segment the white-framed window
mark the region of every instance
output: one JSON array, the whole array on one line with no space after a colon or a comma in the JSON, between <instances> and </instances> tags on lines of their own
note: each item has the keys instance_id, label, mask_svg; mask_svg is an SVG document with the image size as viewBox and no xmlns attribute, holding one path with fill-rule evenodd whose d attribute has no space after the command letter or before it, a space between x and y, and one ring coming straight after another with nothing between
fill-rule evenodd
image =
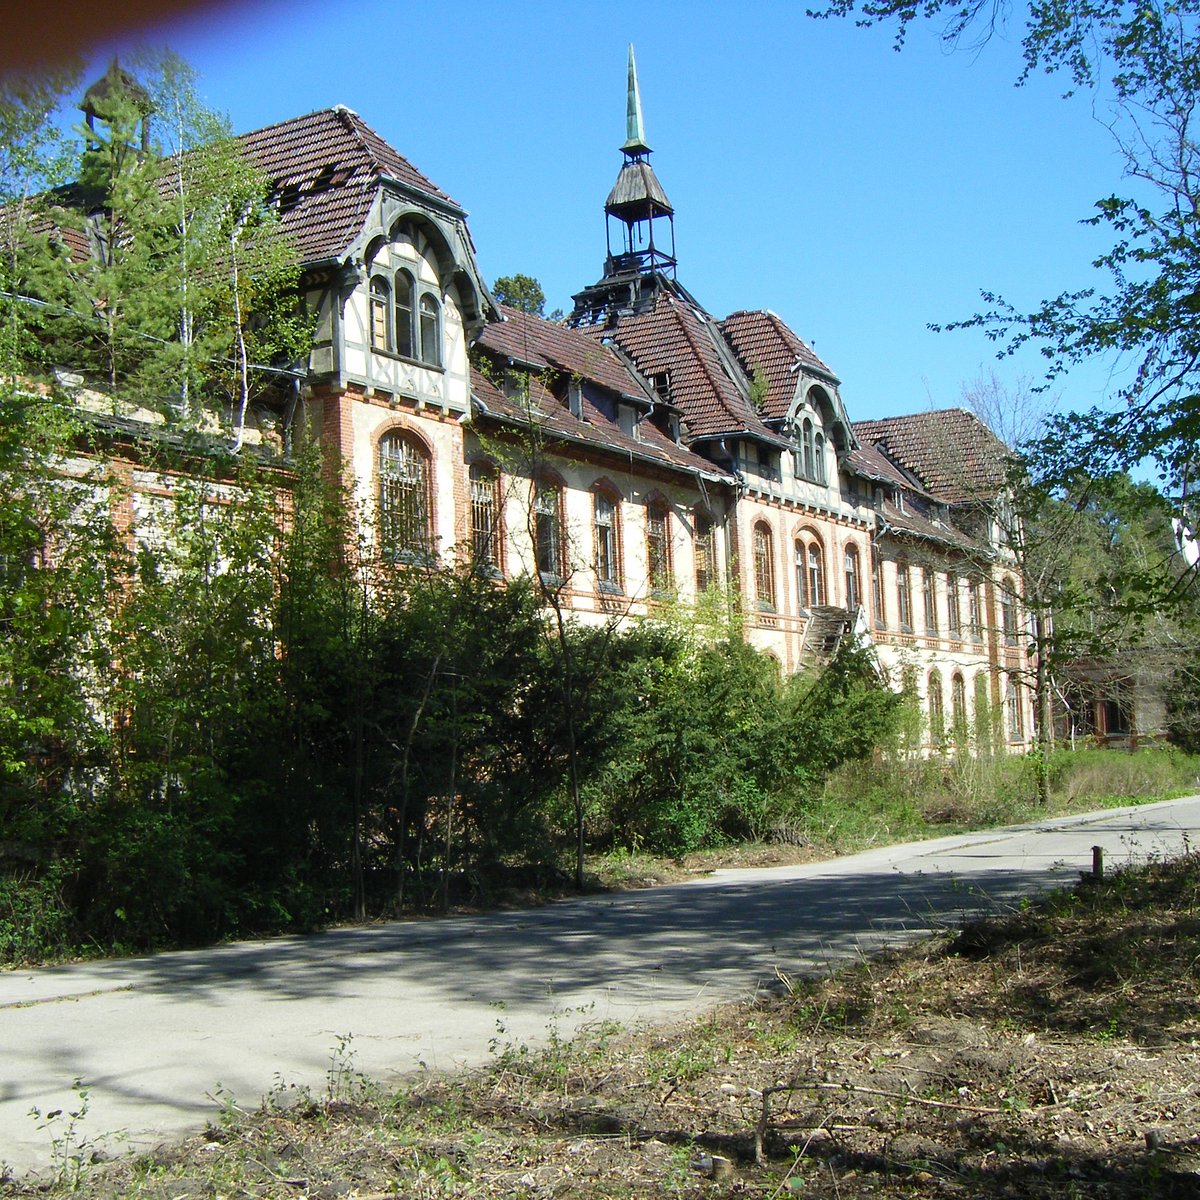
<instances>
[{"instance_id":1,"label":"white-framed window","mask_svg":"<svg viewBox=\"0 0 1200 1200\"><path fill-rule=\"evenodd\" d=\"M661 500L654 500L646 508L646 552L648 583L652 594L660 594L670 590L673 583L670 537L670 516L668 506Z\"/></svg>"}]
</instances>

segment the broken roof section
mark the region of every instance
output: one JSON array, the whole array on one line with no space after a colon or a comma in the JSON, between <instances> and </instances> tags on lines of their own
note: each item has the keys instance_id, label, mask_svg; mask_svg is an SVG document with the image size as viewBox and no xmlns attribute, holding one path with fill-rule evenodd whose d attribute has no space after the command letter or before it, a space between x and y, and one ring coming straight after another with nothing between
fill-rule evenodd
<instances>
[{"instance_id":1,"label":"broken roof section","mask_svg":"<svg viewBox=\"0 0 1200 1200\"><path fill-rule=\"evenodd\" d=\"M489 325L481 334L478 346L535 371L554 370L587 379L616 394L648 405L651 399L611 348L576 330L502 304L503 323Z\"/></svg>"},{"instance_id":2,"label":"broken roof section","mask_svg":"<svg viewBox=\"0 0 1200 1200\"><path fill-rule=\"evenodd\" d=\"M656 403L616 352L579 331L503 306L504 323L487 326L477 344L477 350L522 372L525 395L509 396L481 369L472 370L472 393L477 416L517 427L537 426L539 432L551 440L568 443L709 480L732 483L733 478L673 440L645 416L636 422L636 433L627 432L621 425L615 402L624 401L646 414ZM573 410L568 393L579 384L577 407Z\"/></svg>"},{"instance_id":3,"label":"broken roof section","mask_svg":"<svg viewBox=\"0 0 1200 1200\"><path fill-rule=\"evenodd\" d=\"M368 222L378 185L389 179L461 219L466 215L457 203L397 152L350 109L337 105L241 135L237 140L272 183L273 198L279 209L281 227L291 237L300 254L302 265L342 258L349 252Z\"/></svg>"},{"instance_id":4,"label":"broken roof section","mask_svg":"<svg viewBox=\"0 0 1200 1200\"><path fill-rule=\"evenodd\" d=\"M869 421L855 422L852 429L862 445L872 447L916 477L927 491L952 504L992 501L1005 486L1007 465L1012 454L1001 440L973 414L959 407Z\"/></svg>"},{"instance_id":5,"label":"broken roof section","mask_svg":"<svg viewBox=\"0 0 1200 1200\"><path fill-rule=\"evenodd\" d=\"M689 441L744 436L782 446L784 441L767 424L750 399L749 382L729 343L725 340L719 323L678 291L668 286L657 289L651 305L641 312L621 316L614 328L590 327L587 336L614 342L633 362L641 374L652 382L664 378L670 402L681 410Z\"/></svg>"}]
</instances>

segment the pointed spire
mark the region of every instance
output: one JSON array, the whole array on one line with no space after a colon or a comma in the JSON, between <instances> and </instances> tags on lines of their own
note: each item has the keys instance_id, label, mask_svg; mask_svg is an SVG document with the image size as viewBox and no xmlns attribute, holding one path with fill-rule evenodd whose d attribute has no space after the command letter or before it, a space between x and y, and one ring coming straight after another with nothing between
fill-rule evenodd
<instances>
[{"instance_id":1,"label":"pointed spire","mask_svg":"<svg viewBox=\"0 0 1200 1200\"><path fill-rule=\"evenodd\" d=\"M627 138L621 149L630 156L649 153L650 149L645 140L642 110L633 44L629 43L628 48L627 87Z\"/></svg>"}]
</instances>

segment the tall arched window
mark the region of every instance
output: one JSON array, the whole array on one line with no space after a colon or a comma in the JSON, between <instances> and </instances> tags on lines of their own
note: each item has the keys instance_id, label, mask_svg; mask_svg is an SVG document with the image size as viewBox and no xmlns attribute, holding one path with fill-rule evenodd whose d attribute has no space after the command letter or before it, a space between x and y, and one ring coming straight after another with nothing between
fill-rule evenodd
<instances>
[{"instance_id":1,"label":"tall arched window","mask_svg":"<svg viewBox=\"0 0 1200 1200\"><path fill-rule=\"evenodd\" d=\"M661 500L649 503L646 512L646 552L648 583L652 593L662 593L671 589L672 583L669 528L669 509Z\"/></svg>"},{"instance_id":2,"label":"tall arched window","mask_svg":"<svg viewBox=\"0 0 1200 1200\"><path fill-rule=\"evenodd\" d=\"M954 572L948 572L946 576L947 603L948 615L948 631L950 636L955 639L961 638L962 628L959 578Z\"/></svg>"},{"instance_id":3,"label":"tall arched window","mask_svg":"<svg viewBox=\"0 0 1200 1200\"><path fill-rule=\"evenodd\" d=\"M1013 741L1022 741L1024 736L1024 723L1020 687L1015 677L1011 674L1007 677L1006 690L1006 704L1008 731L1009 739Z\"/></svg>"},{"instance_id":4,"label":"tall arched window","mask_svg":"<svg viewBox=\"0 0 1200 1200\"><path fill-rule=\"evenodd\" d=\"M857 609L861 602L861 595L859 571L859 554L856 546L851 544L846 547L844 558L845 604L848 609Z\"/></svg>"},{"instance_id":5,"label":"tall arched window","mask_svg":"<svg viewBox=\"0 0 1200 1200\"><path fill-rule=\"evenodd\" d=\"M619 506L617 501L606 492L596 491L593 497L595 556L594 564L597 583L602 590L619 591L622 585L621 581L619 523Z\"/></svg>"},{"instance_id":6,"label":"tall arched window","mask_svg":"<svg viewBox=\"0 0 1200 1200\"><path fill-rule=\"evenodd\" d=\"M430 464L426 451L404 433L394 432L385 435L379 442L378 453L380 546L384 556L393 559L427 554L433 545L430 518Z\"/></svg>"},{"instance_id":7,"label":"tall arched window","mask_svg":"<svg viewBox=\"0 0 1200 1200\"><path fill-rule=\"evenodd\" d=\"M970 634L974 641L979 642L983 641L983 623L982 582L978 576L971 576L968 581L968 610Z\"/></svg>"},{"instance_id":8,"label":"tall arched window","mask_svg":"<svg viewBox=\"0 0 1200 1200\"><path fill-rule=\"evenodd\" d=\"M565 571L564 556L565 541L563 523L562 489L560 485L552 479L544 478L536 481L534 499L534 534L536 563L539 573L548 579L561 580Z\"/></svg>"},{"instance_id":9,"label":"tall arched window","mask_svg":"<svg viewBox=\"0 0 1200 1200\"><path fill-rule=\"evenodd\" d=\"M939 746L945 739L944 702L942 679L940 673L935 669L928 675L928 704L930 739L934 746Z\"/></svg>"},{"instance_id":10,"label":"tall arched window","mask_svg":"<svg viewBox=\"0 0 1200 1200\"><path fill-rule=\"evenodd\" d=\"M1001 594L1000 598L1002 627L1005 646L1017 646L1018 640L1016 586L1014 579L1010 576L1000 580Z\"/></svg>"},{"instance_id":11,"label":"tall arched window","mask_svg":"<svg viewBox=\"0 0 1200 1200\"><path fill-rule=\"evenodd\" d=\"M707 514L697 513L694 519L694 555L696 590L698 595L705 592L716 583L716 563L714 526Z\"/></svg>"},{"instance_id":12,"label":"tall arched window","mask_svg":"<svg viewBox=\"0 0 1200 1200\"><path fill-rule=\"evenodd\" d=\"M380 276L372 276L370 283L370 340L372 349L389 351L392 349L390 333L390 289L386 280Z\"/></svg>"},{"instance_id":13,"label":"tall arched window","mask_svg":"<svg viewBox=\"0 0 1200 1200\"><path fill-rule=\"evenodd\" d=\"M952 721L953 731L956 739L963 740L967 733L967 708L965 682L960 672L953 675L951 684L952 702Z\"/></svg>"},{"instance_id":14,"label":"tall arched window","mask_svg":"<svg viewBox=\"0 0 1200 1200\"><path fill-rule=\"evenodd\" d=\"M469 473L471 497L470 524L472 567L489 574L500 570L500 532L497 472L488 463L472 463Z\"/></svg>"},{"instance_id":15,"label":"tall arched window","mask_svg":"<svg viewBox=\"0 0 1200 1200\"><path fill-rule=\"evenodd\" d=\"M934 574L931 568L925 567L922 573L923 603L926 634L930 636L936 636L938 632L938 623Z\"/></svg>"},{"instance_id":16,"label":"tall arched window","mask_svg":"<svg viewBox=\"0 0 1200 1200\"><path fill-rule=\"evenodd\" d=\"M802 424L800 454L801 472L805 479L815 479L815 459L814 428L811 419L805 418Z\"/></svg>"},{"instance_id":17,"label":"tall arched window","mask_svg":"<svg viewBox=\"0 0 1200 1200\"><path fill-rule=\"evenodd\" d=\"M409 358L415 358L414 329L414 285L413 276L406 270L399 270L395 276L394 327L394 349L397 354Z\"/></svg>"},{"instance_id":18,"label":"tall arched window","mask_svg":"<svg viewBox=\"0 0 1200 1200\"><path fill-rule=\"evenodd\" d=\"M825 440L822 433L817 432L814 441L814 473L813 478L819 483L823 484L827 483L825 456Z\"/></svg>"},{"instance_id":19,"label":"tall arched window","mask_svg":"<svg viewBox=\"0 0 1200 1200\"><path fill-rule=\"evenodd\" d=\"M773 611L775 607L775 591L773 561L773 540L770 528L762 521L753 526L753 554L755 585L755 596L759 608Z\"/></svg>"},{"instance_id":20,"label":"tall arched window","mask_svg":"<svg viewBox=\"0 0 1200 1200\"><path fill-rule=\"evenodd\" d=\"M823 555L821 546L815 541L808 544L807 555L807 572L808 592L812 606L818 606L826 604L824 577Z\"/></svg>"},{"instance_id":21,"label":"tall arched window","mask_svg":"<svg viewBox=\"0 0 1200 1200\"><path fill-rule=\"evenodd\" d=\"M876 628L884 629L886 625L885 608L885 599L883 589L881 563L877 551L872 547L871 551L872 597L873 621Z\"/></svg>"},{"instance_id":22,"label":"tall arched window","mask_svg":"<svg viewBox=\"0 0 1200 1200\"><path fill-rule=\"evenodd\" d=\"M913 627L912 612L912 597L910 568L908 562L900 559L896 564L897 582L898 614L901 629L906 632L912 632Z\"/></svg>"},{"instance_id":23,"label":"tall arched window","mask_svg":"<svg viewBox=\"0 0 1200 1200\"><path fill-rule=\"evenodd\" d=\"M441 312L439 303L433 295L427 292L420 297L420 358L423 363L432 366L442 366L441 341Z\"/></svg>"}]
</instances>

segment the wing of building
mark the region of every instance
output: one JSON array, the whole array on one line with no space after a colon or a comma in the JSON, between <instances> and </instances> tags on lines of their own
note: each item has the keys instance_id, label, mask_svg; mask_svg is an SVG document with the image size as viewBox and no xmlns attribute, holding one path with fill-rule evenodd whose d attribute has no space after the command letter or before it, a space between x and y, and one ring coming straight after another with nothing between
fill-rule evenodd
<instances>
[{"instance_id":1,"label":"wing of building","mask_svg":"<svg viewBox=\"0 0 1200 1200\"><path fill-rule=\"evenodd\" d=\"M1004 448L973 416L956 409L854 424L842 403L840 377L772 311L740 311L718 319L679 280L671 204L650 163L631 58L628 126L616 183L604 204L610 236L599 280L579 292L567 320L554 322L496 304L480 274L464 210L350 110L337 106L242 135L241 144L269 179L281 222L302 258L302 291L316 331L312 352L278 410L252 413L252 441L283 456L314 438L344 470L372 553L380 563L463 563L501 578L534 572L584 619L651 616L665 604L688 606L718 588L741 597L748 637L790 673L828 658L846 637L872 644L893 687L907 686L923 708L928 747L966 732L1017 747L1028 746L1031 729L1018 575L992 513L1003 492Z\"/></svg>"}]
</instances>

